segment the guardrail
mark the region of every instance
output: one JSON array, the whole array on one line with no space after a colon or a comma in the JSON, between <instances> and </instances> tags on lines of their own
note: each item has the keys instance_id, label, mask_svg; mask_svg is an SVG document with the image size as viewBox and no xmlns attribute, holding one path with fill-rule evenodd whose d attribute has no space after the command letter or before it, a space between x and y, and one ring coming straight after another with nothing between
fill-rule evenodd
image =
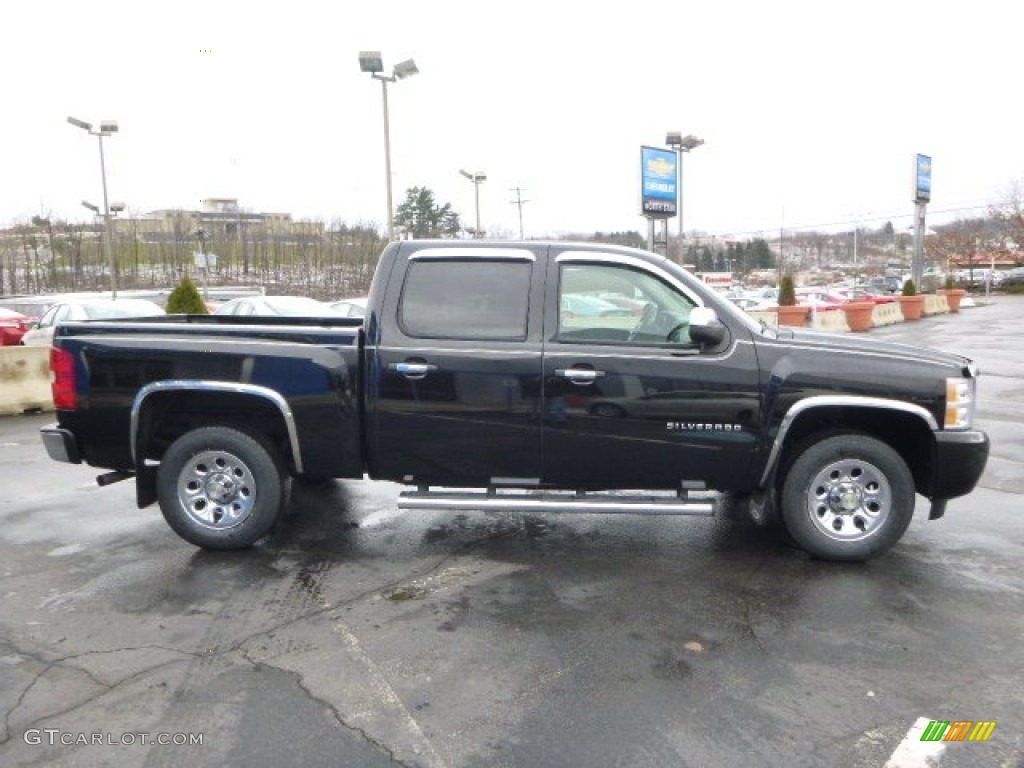
<instances>
[{"instance_id":1,"label":"guardrail","mask_svg":"<svg viewBox=\"0 0 1024 768\"><path fill-rule=\"evenodd\" d=\"M31 347L11 346L0 348L0 415L13 415L36 410L53 410L53 404L50 384L49 347Z\"/></svg>"}]
</instances>

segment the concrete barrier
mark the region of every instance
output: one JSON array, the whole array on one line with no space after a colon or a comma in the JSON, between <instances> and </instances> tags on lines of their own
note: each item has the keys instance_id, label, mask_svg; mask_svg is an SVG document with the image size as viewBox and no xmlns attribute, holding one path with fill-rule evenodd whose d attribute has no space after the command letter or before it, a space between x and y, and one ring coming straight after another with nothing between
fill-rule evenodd
<instances>
[{"instance_id":1,"label":"concrete barrier","mask_svg":"<svg viewBox=\"0 0 1024 768\"><path fill-rule=\"evenodd\" d=\"M0 415L12 415L35 410L54 410L50 382L49 355L50 347L29 347L12 346L0 348Z\"/></svg>"},{"instance_id":2,"label":"concrete barrier","mask_svg":"<svg viewBox=\"0 0 1024 768\"><path fill-rule=\"evenodd\" d=\"M879 327L894 324L898 322L902 322L904 319L899 302L890 302L876 305L872 312L872 327Z\"/></svg>"},{"instance_id":3,"label":"concrete barrier","mask_svg":"<svg viewBox=\"0 0 1024 768\"><path fill-rule=\"evenodd\" d=\"M949 313L949 308L947 299L945 295L930 294L926 294L924 304L923 315L927 316L939 314Z\"/></svg>"},{"instance_id":4,"label":"concrete barrier","mask_svg":"<svg viewBox=\"0 0 1024 768\"><path fill-rule=\"evenodd\" d=\"M834 310L817 311L813 313L812 329L817 330L836 333L841 332L850 332L850 328L846 318L846 313L840 309L832 309Z\"/></svg>"},{"instance_id":5,"label":"concrete barrier","mask_svg":"<svg viewBox=\"0 0 1024 768\"><path fill-rule=\"evenodd\" d=\"M769 326L776 327L778 324L778 314L774 311L750 311L748 313L753 319L763 321Z\"/></svg>"}]
</instances>

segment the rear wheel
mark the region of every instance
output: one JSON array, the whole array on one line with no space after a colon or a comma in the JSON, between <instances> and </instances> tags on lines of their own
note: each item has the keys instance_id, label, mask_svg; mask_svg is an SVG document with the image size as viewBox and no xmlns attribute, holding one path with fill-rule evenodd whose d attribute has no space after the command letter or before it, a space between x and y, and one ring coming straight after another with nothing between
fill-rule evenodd
<instances>
[{"instance_id":1,"label":"rear wheel","mask_svg":"<svg viewBox=\"0 0 1024 768\"><path fill-rule=\"evenodd\" d=\"M167 522L183 539L202 548L216 550L240 549L250 546L269 532L279 517L286 499L287 480L281 465L270 447L250 435L228 427L204 427L187 433L176 440L166 452L161 462L157 480L159 505Z\"/></svg>"},{"instance_id":2,"label":"rear wheel","mask_svg":"<svg viewBox=\"0 0 1024 768\"><path fill-rule=\"evenodd\" d=\"M782 489L782 517L787 530L798 545L813 555L827 560L866 560L885 552L902 537L912 518L915 501L915 489L912 474L903 459L888 445L872 437L854 433L836 435L809 445L798 455L786 474Z\"/></svg>"}]
</instances>

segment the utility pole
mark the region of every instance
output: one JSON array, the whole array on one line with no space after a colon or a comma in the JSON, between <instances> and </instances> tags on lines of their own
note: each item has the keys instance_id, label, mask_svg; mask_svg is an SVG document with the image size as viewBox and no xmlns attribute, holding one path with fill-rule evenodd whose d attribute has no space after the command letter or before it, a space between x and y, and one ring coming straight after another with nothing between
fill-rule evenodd
<instances>
[{"instance_id":1,"label":"utility pole","mask_svg":"<svg viewBox=\"0 0 1024 768\"><path fill-rule=\"evenodd\" d=\"M516 200L509 203L518 206L519 228L519 236L520 240L524 240L524 233L522 211L523 205L531 201L522 199L521 194L525 190L517 186L509 190L516 192Z\"/></svg>"}]
</instances>

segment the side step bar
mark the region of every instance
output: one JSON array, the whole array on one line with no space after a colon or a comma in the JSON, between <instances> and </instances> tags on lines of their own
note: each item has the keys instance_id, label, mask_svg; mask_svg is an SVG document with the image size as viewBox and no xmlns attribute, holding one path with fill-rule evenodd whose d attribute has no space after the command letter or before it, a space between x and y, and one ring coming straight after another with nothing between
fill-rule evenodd
<instances>
[{"instance_id":1,"label":"side step bar","mask_svg":"<svg viewBox=\"0 0 1024 768\"><path fill-rule=\"evenodd\" d=\"M498 509L509 511L599 513L653 515L686 515L713 516L715 512L715 499L694 499L683 496L649 496L596 494L515 493L426 491L402 491L398 501L398 509L426 509L471 510Z\"/></svg>"}]
</instances>

